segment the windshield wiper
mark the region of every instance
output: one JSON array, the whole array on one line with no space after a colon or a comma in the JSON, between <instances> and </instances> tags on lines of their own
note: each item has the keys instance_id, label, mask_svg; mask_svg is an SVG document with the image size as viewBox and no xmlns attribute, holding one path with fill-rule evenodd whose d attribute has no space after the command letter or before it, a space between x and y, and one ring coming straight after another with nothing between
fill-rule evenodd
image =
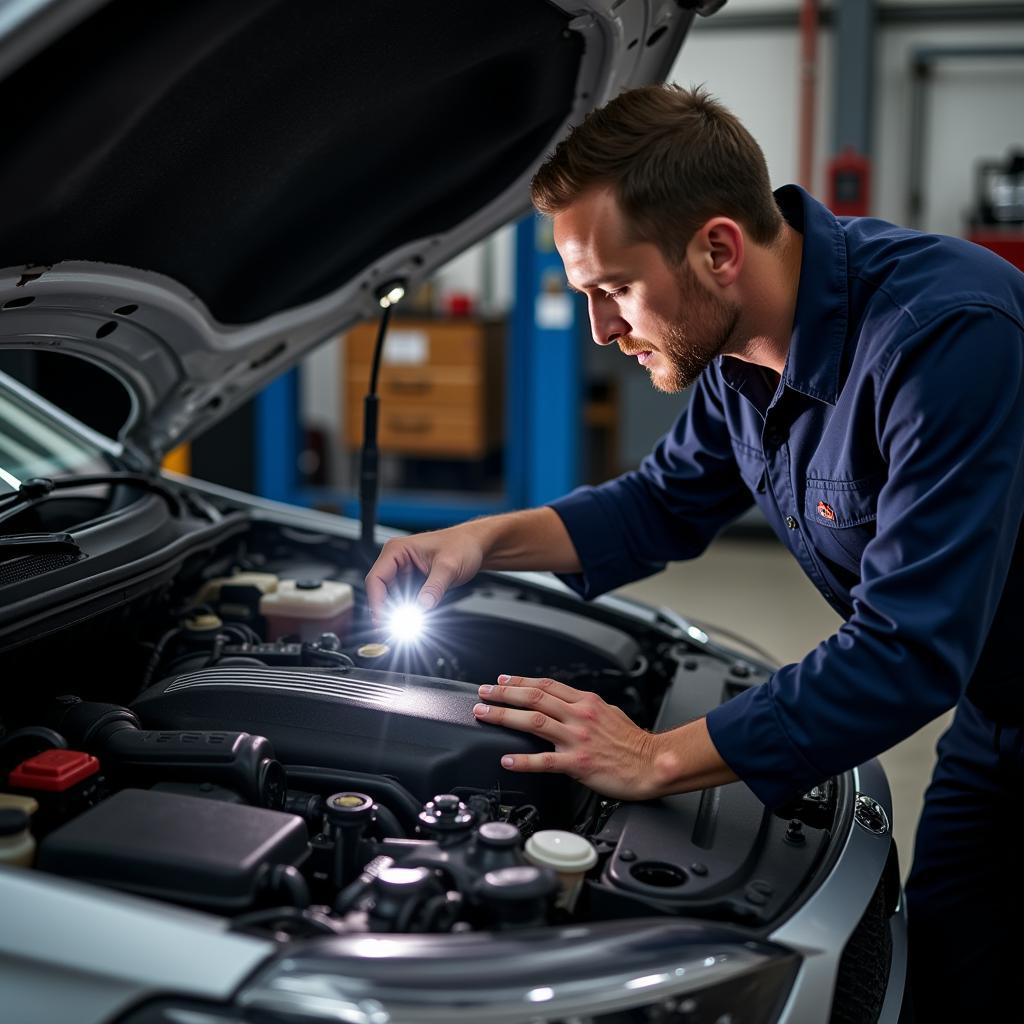
<instances>
[{"instance_id":1,"label":"windshield wiper","mask_svg":"<svg viewBox=\"0 0 1024 1024\"><path fill-rule=\"evenodd\" d=\"M23 482L17 491L0 499L0 524L46 500L54 490L72 489L109 484L124 484L141 487L156 493L166 501L172 514L180 516L180 503L176 494L163 483L146 475L122 472L71 477L50 478L36 477Z\"/></svg>"}]
</instances>

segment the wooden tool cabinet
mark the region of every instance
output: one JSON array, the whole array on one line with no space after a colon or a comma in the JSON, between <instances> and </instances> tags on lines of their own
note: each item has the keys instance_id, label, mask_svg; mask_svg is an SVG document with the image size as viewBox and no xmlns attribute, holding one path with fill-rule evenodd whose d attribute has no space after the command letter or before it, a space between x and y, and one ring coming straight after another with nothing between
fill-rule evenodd
<instances>
[{"instance_id":1,"label":"wooden tool cabinet","mask_svg":"<svg viewBox=\"0 0 1024 1024\"><path fill-rule=\"evenodd\" d=\"M457 459L482 459L503 443L504 325L471 319L395 319L390 324L378 380L380 403L378 442L381 453L424 458ZM377 323L363 323L352 329L344 338L343 381L346 447L357 449L362 442L363 399L368 388Z\"/></svg>"}]
</instances>

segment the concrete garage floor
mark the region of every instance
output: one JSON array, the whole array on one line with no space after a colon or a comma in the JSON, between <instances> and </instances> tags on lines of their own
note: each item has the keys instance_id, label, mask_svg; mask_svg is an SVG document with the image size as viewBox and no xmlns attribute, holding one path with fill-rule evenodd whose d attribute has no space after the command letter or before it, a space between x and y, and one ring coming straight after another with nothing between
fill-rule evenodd
<instances>
[{"instance_id":1,"label":"concrete garage floor","mask_svg":"<svg viewBox=\"0 0 1024 1024\"><path fill-rule=\"evenodd\" d=\"M667 606L702 624L719 625L757 644L782 664L800 659L836 629L842 621L822 599L791 556L775 539L726 538L717 540L702 557L691 562L671 565L660 575L622 588L621 592L651 604ZM904 880L911 864L914 835L924 795L933 768L935 743L951 720L952 713L935 721L880 757L893 793L894 829Z\"/></svg>"}]
</instances>

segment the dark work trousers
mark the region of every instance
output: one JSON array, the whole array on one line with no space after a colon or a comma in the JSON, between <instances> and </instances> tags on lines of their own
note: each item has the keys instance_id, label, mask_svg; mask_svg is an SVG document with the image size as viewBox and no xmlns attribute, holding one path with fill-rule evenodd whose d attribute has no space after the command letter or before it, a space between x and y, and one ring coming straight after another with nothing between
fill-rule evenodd
<instances>
[{"instance_id":1,"label":"dark work trousers","mask_svg":"<svg viewBox=\"0 0 1024 1024\"><path fill-rule=\"evenodd\" d=\"M997 725L964 697L949 728L939 741L937 762L917 832L913 866L906 887L911 990L916 1024L947 1021L974 1022L1024 1019L1024 919L1024 729Z\"/></svg>"}]
</instances>

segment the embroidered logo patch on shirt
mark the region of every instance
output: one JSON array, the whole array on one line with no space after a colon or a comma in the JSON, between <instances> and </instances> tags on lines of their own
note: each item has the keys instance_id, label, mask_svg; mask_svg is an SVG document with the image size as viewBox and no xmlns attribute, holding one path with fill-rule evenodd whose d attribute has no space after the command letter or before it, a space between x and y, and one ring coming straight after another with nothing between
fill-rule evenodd
<instances>
[{"instance_id":1,"label":"embroidered logo patch on shirt","mask_svg":"<svg viewBox=\"0 0 1024 1024\"><path fill-rule=\"evenodd\" d=\"M817 505L817 511L820 516L830 521L834 522L836 518L834 510L829 505L823 501L819 501Z\"/></svg>"}]
</instances>

